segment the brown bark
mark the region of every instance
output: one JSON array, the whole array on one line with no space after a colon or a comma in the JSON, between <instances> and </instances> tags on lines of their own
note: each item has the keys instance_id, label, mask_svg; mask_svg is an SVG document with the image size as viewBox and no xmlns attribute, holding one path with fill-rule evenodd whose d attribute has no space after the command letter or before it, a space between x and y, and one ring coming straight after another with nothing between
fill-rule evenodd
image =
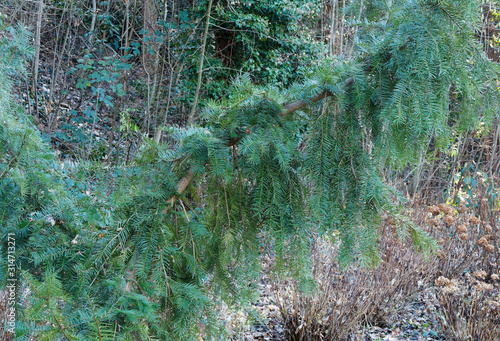
<instances>
[{"instance_id":1,"label":"brown bark","mask_svg":"<svg viewBox=\"0 0 500 341\"><path fill-rule=\"evenodd\" d=\"M191 125L194 119L198 104L198 100L201 86L203 70L203 66L205 55L206 44L207 40L208 30L210 22L211 9L213 0L209 0L207 12L207 17L204 32L200 55L200 59L198 72L198 76L197 85L194 98L193 103L188 119L187 125Z\"/></svg>"},{"instance_id":2,"label":"brown bark","mask_svg":"<svg viewBox=\"0 0 500 341\"><path fill-rule=\"evenodd\" d=\"M92 0L92 18L90 32L90 44L92 48L95 40L96 29L97 15L98 12L97 7L97 0Z\"/></svg>"},{"instance_id":3,"label":"brown bark","mask_svg":"<svg viewBox=\"0 0 500 341\"><path fill-rule=\"evenodd\" d=\"M170 198L167 202L167 203L171 205L162 211L163 214L167 214L170 210L172 206L178 198L178 195L182 194L192 181L194 178L194 174L190 170L187 175L180 180L177 186L176 192L177 194Z\"/></svg>"},{"instance_id":4,"label":"brown bark","mask_svg":"<svg viewBox=\"0 0 500 341\"><path fill-rule=\"evenodd\" d=\"M35 46L35 54L33 60L33 68L32 89L32 93L35 99L35 119L38 124L39 121L39 116L38 97L37 93L38 83L38 72L39 64L40 48L42 17L43 17L44 1L42 0L38 0L37 18L36 23Z\"/></svg>"},{"instance_id":5,"label":"brown bark","mask_svg":"<svg viewBox=\"0 0 500 341\"><path fill-rule=\"evenodd\" d=\"M311 97L308 101L300 100L297 101L289 104L284 107L282 113L281 111L280 116L284 116L296 111L305 107L310 103L314 103L319 101L327 97L331 96L330 92L326 90L325 90L315 96Z\"/></svg>"},{"instance_id":6,"label":"brown bark","mask_svg":"<svg viewBox=\"0 0 500 341\"><path fill-rule=\"evenodd\" d=\"M337 25L336 24L336 16L337 4L338 0L332 0L331 18L330 35L329 54L330 56L334 55L335 42Z\"/></svg>"},{"instance_id":7,"label":"brown bark","mask_svg":"<svg viewBox=\"0 0 500 341\"><path fill-rule=\"evenodd\" d=\"M143 6L143 14L144 18L143 29L143 41L142 50L144 61L144 65L148 72L152 73L155 71L153 67L154 65L154 58L156 53L152 54L150 52L152 48L156 52L156 41L155 33L157 29L157 12L154 0L145 0Z\"/></svg>"},{"instance_id":8,"label":"brown bark","mask_svg":"<svg viewBox=\"0 0 500 341\"><path fill-rule=\"evenodd\" d=\"M340 54L342 55L344 52L344 38L345 20L345 0L342 0L342 14L340 22Z\"/></svg>"},{"instance_id":9,"label":"brown bark","mask_svg":"<svg viewBox=\"0 0 500 341\"><path fill-rule=\"evenodd\" d=\"M155 3L155 0L145 0L143 4L143 40L142 51L143 63L147 76L147 99L146 112L147 132L149 135L150 127L153 123L154 119L152 116L152 110L151 110L153 103L157 85L157 61L159 60L158 51L156 40L156 36L158 15Z\"/></svg>"},{"instance_id":10,"label":"brown bark","mask_svg":"<svg viewBox=\"0 0 500 341\"><path fill-rule=\"evenodd\" d=\"M310 98L306 101L302 100L297 101L284 106L283 110L280 114L280 116L284 116L303 108L310 104L313 104L323 99L332 95L329 91L325 90L320 93ZM348 86L352 84L354 80L352 77L345 81L344 86Z\"/></svg>"}]
</instances>

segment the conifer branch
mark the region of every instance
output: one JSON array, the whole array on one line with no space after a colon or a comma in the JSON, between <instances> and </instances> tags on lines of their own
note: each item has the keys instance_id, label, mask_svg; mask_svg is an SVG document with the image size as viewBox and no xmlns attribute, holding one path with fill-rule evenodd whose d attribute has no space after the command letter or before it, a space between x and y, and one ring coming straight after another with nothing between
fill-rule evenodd
<instances>
[{"instance_id":1,"label":"conifer branch","mask_svg":"<svg viewBox=\"0 0 500 341\"><path fill-rule=\"evenodd\" d=\"M325 89L320 93L306 100L299 100L297 101L284 106L283 110L280 114L280 116L284 116L296 111L307 106L308 105L315 103L327 97L332 96L331 92ZM344 86L347 86L346 87L350 85L354 82L354 78L350 77L345 81Z\"/></svg>"},{"instance_id":2,"label":"conifer branch","mask_svg":"<svg viewBox=\"0 0 500 341\"><path fill-rule=\"evenodd\" d=\"M284 106L280 116L284 116L294 112L311 104L313 104L325 98L333 95L331 92L325 89L320 93L306 100L299 100ZM172 205L162 211L163 214L167 214L175 202L188 186L194 178L194 173L190 170L187 175L180 180L177 186L176 194L166 202ZM354 77L350 77L344 82L344 86L347 87L351 85L354 81ZM229 146L236 145L240 139L230 139Z\"/></svg>"},{"instance_id":3,"label":"conifer branch","mask_svg":"<svg viewBox=\"0 0 500 341\"><path fill-rule=\"evenodd\" d=\"M329 90L325 89L320 93L305 100L299 100L284 106L279 116L283 117L307 106L315 103L325 98L334 95ZM235 138L229 138L227 145L231 147L237 145L243 136L239 136ZM344 82L344 86L347 87L351 85L354 81L354 77L350 77Z\"/></svg>"},{"instance_id":4,"label":"conifer branch","mask_svg":"<svg viewBox=\"0 0 500 341\"><path fill-rule=\"evenodd\" d=\"M169 206L162 211L163 214L167 214L173 206L173 205L178 198L187 188L194 178L194 174L192 170L189 170L187 175L182 178L177 185L176 194L170 198L167 202L171 206ZM128 292L132 292L132 285L136 280L136 269L131 269L128 273L125 291Z\"/></svg>"},{"instance_id":5,"label":"conifer branch","mask_svg":"<svg viewBox=\"0 0 500 341\"><path fill-rule=\"evenodd\" d=\"M178 198L178 196L182 194L194 178L194 173L190 169L188 173L188 174L180 180L178 184L177 183L176 195L172 196L167 202L171 205L162 211L163 214L167 214L175 202Z\"/></svg>"}]
</instances>

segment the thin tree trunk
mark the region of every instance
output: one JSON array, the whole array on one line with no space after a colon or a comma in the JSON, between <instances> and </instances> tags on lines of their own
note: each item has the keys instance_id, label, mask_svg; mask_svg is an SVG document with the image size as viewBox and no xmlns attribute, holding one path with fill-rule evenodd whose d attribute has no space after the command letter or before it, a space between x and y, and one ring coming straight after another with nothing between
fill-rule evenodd
<instances>
[{"instance_id":1,"label":"thin tree trunk","mask_svg":"<svg viewBox=\"0 0 500 341\"><path fill-rule=\"evenodd\" d=\"M332 0L331 22L330 37L330 56L334 55L334 51L336 34L336 20L335 22L336 16L336 12L337 8L336 7L338 0Z\"/></svg>"},{"instance_id":2,"label":"thin tree trunk","mask_svg":"<svg viewBox=\"0 0 500 341\"><path fill-rule=\"evenodd\" d=\"M97 18L97 0L92 0L92 18L90 32L90 46L92 47L94 43L95 35L96 24Z\"/></svg>"},{"instance_id":3,"label":"thin tree trunk","mask_svg":"<svg viewBox=\"0 0 500 341\"><path fill-rule=\"evenodd\" d=\"M121 107L122 98L120 98L115 105L112 112L111 124L111 128L109 134L108 151L107 158L107 162L110 166L113 162L112 163L113 148L113 142L115 141L114 136L114 134L116 126L116 122L118 113ZM116 145L118 149L118 145L119 141L118 140Z\"/></svg>"},{"instance_id":4,"label":"thin tree trunk","mask_svg":"<svg viewBox=\"0 0 500 341\"><path fill-rule=\"evenodd\" d=\"M38 123L39 119L38 100L37 90L38 86L38 73L39 61L41 38L41 28L43 13L44 4L43 0L39 0L38 3L37 20L36 24L35 47L35 54L33 62L33 75L32 88L32 92L35 97L35 104L36 102L35 111L35 119Z\"/></svg>"},{"instance_id":5,"label":"thin tree trunk","mask_svg":"<svg viewBox=\"0 0 500 341\"><path fill-rule=\"evenodd\" d=\"M194 119L198 104L199 92L200 92L202 77L203 69L203 65L207 38L210 19L211 9L213 0L210 0L208 5L207 14L207 18L204 33L202 45L198 73L198 77L197 86L193 103L190 114L189 115L187 125L191 125Z\"/></svg>"},{"instance_id":6,"label":"thin tree trunk","mask_svg":"<svg viewBox=\"0 0 500 341\"><path fill-rule=\"evenodd\" d=\"M165 124L168 113L168 109L170 100L170 94L172 83L172 76L173 72L171 70L169 77L169 83L167 101L166 108L164 111L163 127ZM162 131L159 124L157 124L155 128L154 139L155 143L159 144L160 141L162 137ZM168 14L168 10L167 1L165 1L164 4L164 12L163 21L167 23ZM162 69L161 74L163 75L166 62L164 61L162 65ZM170 34L170 30L167 31L166 36L167 41L170 39L169 34ZM166 47L166 55L168 55L169 51L168 47ZM156 103L159 103L159 99L158 102Z\"/></svg>"},{"instance_id":7,"label":"thin tree trunk","mask_svg":"<svg viewBox=\"0 0 500 341\"><path fill-rule=\"evenodd\" d=\"M324 22L325 22L324 18L325 12L325 7L324 2L325 1L321 0L321 4L320 21L320 31L321 39L323 40L325 37L325 32L324 28L325 24Z\"/></svg>"},{"instance_id":8,"label":"thin tree trunk","mask_svg":"<svg viewBox=\"0 0 500 341\"><path fill-rule=\"evenodd\" d=\"M144 18L143 27L144 32L143 35L143 56L146 68L150 71L154 63L154 54L149 53L152 47L156 51L155 34L157 27L157 12L155 4L153 0L145 0L143 6L143 14Z\"/></svg>"},{"instance_id":9,"label":"thin tree trunk","mask_svg":"<svg viewBox=\"0 0 500 341\"><path fill-rule=\"evenodd\" d=\"M127 55L131 53L129 49L130 45L130 32L133 30L130 24L130 0L125 0L125 15L123 32L121 36L122 41L125 41L123 52L123 58L125 59ZM117 134L115 148L116 152L115 160L115 164L120 165L120 150L121 134L120 129L117 129ZM127 75L127 71L122 70L121 83L122 81L123 90L126 95L128 91ZM114 114L112 124L110 135L111 136L110 140L112 140L114 136L114 132L116 128L116 120L120 120L119 116ZM116 113L122 112L124 105L124 97L122 96L118 102L119 108ZM111 161L112 150L113 148L112 141L110 141L109 148L109 156Z\"/></svg>"},{"instance_id":10,"label":"thin tree trunk","mask_svg":"<svg viewBox=\"0 0 500 341\"><path fill-rule=\"evenodd\" d=\"M54 99L56 81L60 70L61 70L61 64L64 56L66 52L66 47L68 44L72 26L72 20L73 2L70 2L70 7L67 14L68 18L67 22L67 28L61 49L58 53L55 49L54 52L54 65L57 58L57 65L53 69L53 73L51 81L51 87L50 92L49 103L53 103ZM62 96L57 104L53 109L53 113L49 119L49 123L48 125L49 129L56 128L58 127L58 114L60 110L61 99L65 98L65 96ZM64 8L64 12L66 12L66 8Z\"/></svg>"},{"instance_id":11,"label":"thin tree trunk","mask_svg":"<svg viewBox=\"0 0 500 341\"><path fill-rule=\"evenodd\" d=\"M147 76L148 81L147 82L147 104L146 109L147 133L149 134L151 124L153 123L151 112L151 108L156 90L156 85L157 79L155 57L157 56L156 41L156 35L155 34L156 30L157 14L156 7L153 0L145 0L143 4L143 32L143 46L142 51L143 63ZM153 55L149 52L153 49Z\"/></svg>"},{"instance_id":12,"label":"thin tree trunk","mask_svg":"<svg viewBox=\"0 0 500 341\"><path fill-rule=\"evenodd\" d=\"M345 15L345 0L342 0L342 14L340 22L340 54L343 54L344 34L344 29L345 23L344 25Z\"/></svg>"},{"instance_id":13,"label":"thin tree trunk","mask_svg":"<svg viewBox=\"0 0 500 341\"><path fill-rule=\"evenodd\" d=\"M172 86L173 76L172 73L169 77L169 84L168 88L166 106L163 119L163 123L162 126L164 127L166 124L169 109L170 105L171 92ZM160 142L162 135L162 130L158 126L156 131L154 139L157 144Z\"/></svg>"},{"instance_id":14,"label":"thin tree trunk","mask_svg":"<svg viewBox=\"0 0 500 341\"><path fill-rule=\"evenodd\" d=\"M123 56L127 55L131 51L128 51L129 44L128 33L130 28L129 25L129 9L130 1L125 1L125 15L123 28L123 32L121 36L121 40L126 42L125 43L125 48L123 51Z\"/></svg>"}]
</instances>

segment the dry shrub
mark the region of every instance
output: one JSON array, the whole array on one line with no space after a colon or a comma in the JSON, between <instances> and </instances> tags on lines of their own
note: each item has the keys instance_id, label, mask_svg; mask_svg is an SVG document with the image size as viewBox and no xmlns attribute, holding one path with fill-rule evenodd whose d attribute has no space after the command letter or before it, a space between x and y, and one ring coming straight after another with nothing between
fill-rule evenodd
<instances>
[{"instance_id":1,"label":"dry shrub","mask_svg":"<svg viewBox=\"0 0 500 341\"><path fill-rule=\"evenodd\" d=\"M468 202L468 207L461 203L455 206L445 204L433 205L426 207L420 204L415 197L412 202L412 220L436 239L441 246L436 276L444 276L450 278L456 278L462 275L467 271L480 268L490 272L498 272L499 268L497 243L498 235L497 224L499 219L497 182L482 180L474 183L474 188L470 185L466 186L460 182L452 189L454 200L458 201L460 199Z\"/></svg>"},{"instance_id":2,"label":"dry shrub","mask_svg":"<svg viewBox=\"0 0 500 341\"><path fill-rule=\"evenodd\" d=\"M2 327L4 328L0 328L0 340L7 341L13 340L13 338L11 334L7 331L7 325L9 308L8 305L9 301L8 300L8 290L0 290L0 320L2 323Z\"/></svg>"},{"instance_id":3,"label":"dry shrub","mask_svg":"<svg viewBox=\"0 0 500 341\"><path fill-rule=\"evenodd\" d=\"M410 242L399 240L392 232L392 226L386 226L382 233L381 248L383 262L377 267L368 269L355 264L341 272L337 258L338 244L333 244L323 239L316 239L313 249L313 275L318 285L318 290L309 295L301 295L294 284L288 285L284 282L279 282L276 286L276 301L279 305L286 330L286 339L295 341L310 340L344 340L363 324L386 326L402 306L401 303L410 299L420 286L431 279L427 274L434 263L425 259L424 255L415 251Z\"/></svg>"},{"instance_id":4,"label":"dry shrub","mask_svg":"<svg viewBox=\"0 0 500 341\"><path fill-rule=\"evenodd\" d=\"M430 234L436 238L442 247L438 257L435 276L436 296L440 304L440 311L443 317L440 321L443 332L448 340L500 340L500 304L499 300L498 271L497 231L498 211L491 205L492 201L487 199L492 192L490 187L481 183L468 192L469 208L462 204L455 207L447 205L430 206L426 211L414 207L414 217L419 225L424 226ZM453 213L453 221L448 218ZM436 206L440 212L436 215Z\"/></svg>"},{"instance_id":5,"label":"dry shrub","mask_svg":"<svg viewBox=\"0 0 500 341\"><path fill-rule=\"evenodd\" d=\"M438 241L441 246L437 268L437 275L454 278L461 275L467 270L479 267L484 268L491 268L495 263L495 248L493 244L496 238L494 234L488 233L491 229L491 226L486 224L482 221L472 212L464 211L461 209L455 213L453 220L449 219L450 215L433 216L433 213L429 213L425 219L427 231Z\"/></svg>"},{"instance_id":6,"label":"dry shrub","mask_svg":"<svg viewBox=\"0 0 500 341\"><path fill-rule=\"evenodd\" d=\"M275 287L276 302L280 309L287 340L346 340L363 325L375 325L384 327L393 322L398 310L411 300L413 295L429 287L435 291L441 317L442 332L451 340L500 340L499 261L497 224L500 220L500 202L496 196L498 186L481 182L468 189L468 206L443 204L427 206L421 204L417 198L413 198L407 213L410 219L436 239L440 248L436 254L428 257L414 250L410 241L399 240L390 221L380 230L381 239L380 244L383 262L377 268L365 269L356 264L341 272L337 259L338 245L318 238L313 247L313 274L319 290L310 295L301 294L294 282L276 282Z\"/></svg>"},{"instance_id":7,"label":"dry shrub","mask_svg":"<svg viewBox=\"0 0 500 341\"><path fill-rule=\"evenodd\" d=\"M444 317L440 322L447 339L452 340L478 340L487 341L500 340L500 303L498 300L498 274L493 274L487 276L485 270L473 272L473 276L467 273L463 280L450 280L444 277L440 277L436 282L436 285L442 287L436 291L436 295L439 300ZM492 283L483 282L483 280L487 280Z\"/></svg>"}]
</instances>

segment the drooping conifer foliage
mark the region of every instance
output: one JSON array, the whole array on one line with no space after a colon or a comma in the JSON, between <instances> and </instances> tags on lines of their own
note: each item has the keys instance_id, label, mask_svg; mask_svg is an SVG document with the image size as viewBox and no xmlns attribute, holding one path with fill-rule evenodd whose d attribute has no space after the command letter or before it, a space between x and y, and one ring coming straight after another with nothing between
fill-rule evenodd
<instances>
[{"instance_id":1,"label":"drooping conifer foliage","mask_svg":"<svg viewBox=\"0 0 500 341\"><path fill-rule=\"evenodd\" d=\"M426 235L397 215L398 194L383 182L380 170L387 165L404 167L416 161L430 144L444 147L457 132L489 125L497 109L496 68L484 55L474 36L479 13L476 2L466 1L394 1L390 7L371 1L358 33L353 60L329 59L304 82L287 89L254 86L249 75L233 81L229 97L208 104L198 125L169 131L169 145L147 142L132 166L110 167L95 163L59 163L21 108L10 98L10 80L0 83L0 218L3 249L7 233L16 233L19 288L18 338L27 339L135 340L139 339L188 340L203 335L217 339L228 339L218 322L215 308L222 301L237 305L250 301L259 267L259 241L264 236L273 242L280 270L307 285L308 242L311 232L339 235L342 245L339 257L345 265L356 258L368 265L377 264L377 226L384 211L400 219L402 233L410 235L418 247L433 247L433 242ZM0 45L0 75L12 80L30 54L27 31L21 28L6 33ZM2 259L2 274L6 273L6 259Z\"/></svg>"}]
</instances>

